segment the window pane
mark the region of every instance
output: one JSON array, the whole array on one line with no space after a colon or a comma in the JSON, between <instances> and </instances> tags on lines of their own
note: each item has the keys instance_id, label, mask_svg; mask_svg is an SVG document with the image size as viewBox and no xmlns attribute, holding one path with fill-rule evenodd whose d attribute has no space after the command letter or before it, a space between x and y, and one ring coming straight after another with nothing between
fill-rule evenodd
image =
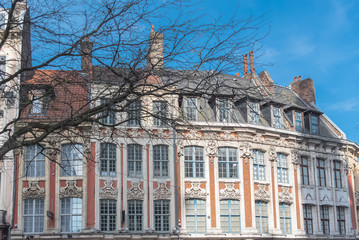
<instances>
[{"instance_id":1,"label":"window pane","mask_svg":"<svg viewBox=\"0 0 359 240\"><path fill-rule=\"evenodd\" d=\"M62 145L62 170L61 172L62 176L82 176L83 172L83 159L82 161L83 156L82 152L82 145L78 144L64 144L66 145Z\"/></svg>"}]
</instances>

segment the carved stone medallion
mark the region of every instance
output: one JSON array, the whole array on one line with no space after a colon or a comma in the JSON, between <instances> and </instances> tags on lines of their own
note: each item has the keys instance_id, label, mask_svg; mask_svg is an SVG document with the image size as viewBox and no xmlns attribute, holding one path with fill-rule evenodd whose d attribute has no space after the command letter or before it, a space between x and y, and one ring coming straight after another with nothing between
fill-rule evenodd
<instances>
[{"instance_id":1,"label":"carved stone medallion","mask_svg":"<svg viewBox=\"0 0 359 240\"><path fill-rule=\"evenodd\" d=\"M62 198L82 198L83 191L82 187L79 187L75 184L77 184L77 181L75 180L66 180L66 186L64 187L60 187L59 193L59 197Z\"/></svg>"},{"instance_id":2,"label":"carved stone medallion","mask_svg":"<svg viewBox=\"0 0 359 240\"><path fill-rule=\"evenodd\" d=\"M206 190L200 187L201 183L202 182L191 182L191 188L186 189L185 194L185 199L195 199L193 198L200 199L206 199L207 195Z\"/></svg>"},{"instance_id":3,"label":"carved stone medallion","mask_svg":"<svg viewBox=\"0 0 359 240\"><path fill-rule=\"evenodd\" d=\"M130 200L144 200L144 195L145 195L144 191L140 188L140 182L134 182L130 183L132 184L131 188L127 191L127 199Z\"/></svg>"},{"instance_id":4,"label":"carved stone medallion","mask_svg":"<svg viewBox=\"0 0 359 240\"><path fill-rule=\"evenodd\" d=\"M259 186L258 184L258 189L254 191L254 196L255 200L257 200L265 202L269 202L270 200L270 195L269 191L266 190L266 185L264 185L260 184Z\"/></svg>"},{"instance_id":5,"label":"carved stone medallion","mask_svg":"<svg viewBox=\"0 0 359 240\"><path fill-rule=\"evenodd\" d=\"M277 159L277 154L274 147L271 147L269 151L269 160L272 161L276 161Z\"/></svg>"},{"instance_id":6,"label":"carved stone medallion","mask_svg":"<svg viewBox=\"0 0 359 240\"><path fill-rule=\"evenodd\" d=\"M293 202L293 198L290 192L289 191L289 187L282 187L282 192L279 192L279 202L285 203L288 204L292 204Z\"/></svg>"},{"instance_id":7,"label":"carved stone medallion","mask_svg":"<svg viewBox=\"0 0 359 240\"><path fill-rule=\"evenodd\" d=\"M207 148L206 146L207 156L212 158L213 159L215 157L217 157L217 147L215 142L214 141L210 141L208 144Z\"/></svg>"},{"instance_id":8,"label":"carved stone medallion","mask_svg":"<svg viewBox=\"0 0 359 240\"><path fill-rule=\"evenodd\" d=\"M240 200L240 192L239 190L234 188L234 183L225 183L225 189L221 189L219 193L219 199L222 200L227 199Z\"/></svg>"},{"instance_id":9,"label":"carved stone medallion","mask_svg":"<svg viewBox=\"0 0 359 240\"><path fill-rule=\"evenodd\" d=\"M154 191L153 196L154 200L161 199L170 199L171 197L171 190L167 188L166 183L159 183L158 187Z\"/></svg>"},{"instance_id":10,"label":"carved stone medallion","mask_svg":"<svg viewBox=\"0 0 359 240\"><path fill-rule=\"evenodd\" d=\"M118 189L113 187L113 181L109 180L107 180L103 183L105 184L104 187L100 188L99 194L100 198L101 199L116 199L118 194Z\"/></svg>"},{"instance_id":11,"label":"carved stone medallion","mask_svg":"<svg viewBox=\"0 0 359 240\"><path fill-rule=\"evenodd\" d=\"M29 181L28 184L28 188L23 188L22 193L22 195L24 199L33 198L44 198L45 196L45 189L40 187L38 184L38 181Z\"/></svg>"}]
</instances>

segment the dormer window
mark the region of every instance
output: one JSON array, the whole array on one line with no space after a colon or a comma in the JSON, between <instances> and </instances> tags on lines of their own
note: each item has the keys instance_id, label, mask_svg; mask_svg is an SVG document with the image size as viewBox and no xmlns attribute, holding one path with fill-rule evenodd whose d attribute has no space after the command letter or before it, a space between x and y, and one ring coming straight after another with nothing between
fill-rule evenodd
<instances>
[{"instance_id":1,"label":"dormer window","mask_svg":"<svg viewBox=\"0 0 359 240\"><path fill-rule=\"evenodd\" d=\"M318 116L314 115L312 115L311 118L311 133L314 134L319 134L319 120Z\"/></svg>"},{"instance_id":2,"label":"dormer window","mask_svg":"<svg viewBox=\"0 0 359 240\"><path fill-rule=\"evenodd\" d=\"M5 29L6 25L6 14L4 13L0 13L0 29Z\"/></svg>"},{"instance_id":3,"label":"dormer window","mask_svg":"<svg viewBox=\"0 0 359 240\"><path fill-rule=\"evenodd\" d=\"M253 102L249 102L249 123L257 125L259 124L259 111L258 104Z\"/></svg>"},{"instance_id":4,"label":"dormer window","mask_svg":"<svg viewBox=\"0 0 359 240\"><path fill-rule=\"evenodd\" d=\"M227 98L219 98L218 100L217 98L218 114L218 118L219 122L230 122L230 100Z\"/></svg>"},{"instance_id":5,"label":"dormer window","mask_svg":"<svg viewBox=\"0 0 359 240\"><path fill-rule=\"evenodd\" d=\"M153 104L153 114L154 118L153 121L153 125L159 127L167 127L168 125L168 103L165 101L154 101Z\"/></svg>"},{"instance_id":6,"label":"dormer window","mask_svg":"<svg viewBox=\"0 0 359 240\"><path fill-rule=\"evenodd\" d=\"M34 90L30 92L30 98L32 105L30 111L30 115L44 115L46 114L48 101L46 101L44 94L45 93L41 90Z\"/></svg>"},{"instance_id":7,"label":"dormer window","mask_svg":"<svg viewBox=\"0 0 359 240\"><path fill-rule=\"evenodd\" d=\"M281 111L279 107L273 107L273 123L272 123L274 128L281 128Z\"/></svg>"},{"instance_id":8,"label":"dormer window","mask_svg":"<svg viewBox=\"0 0 359 240\"><path fill-rule=\"evenodd\" d=\"M303 126L302 113L300 112L295 111L295 127L296 131L301 132L303 131Z\"/></svg>"},{"instance_id":9,"label":"dormer window","mask_svg":"<svg viewBox=\"0 0 359 240\"><path fill-rule=\"evenodd\" d=\"M198 115L197 106L197 98L195 97L187 97L185 103L185 116L186 120L191 121L197 121L198 119L197 113Z\"/></svg>"}]
</instances>

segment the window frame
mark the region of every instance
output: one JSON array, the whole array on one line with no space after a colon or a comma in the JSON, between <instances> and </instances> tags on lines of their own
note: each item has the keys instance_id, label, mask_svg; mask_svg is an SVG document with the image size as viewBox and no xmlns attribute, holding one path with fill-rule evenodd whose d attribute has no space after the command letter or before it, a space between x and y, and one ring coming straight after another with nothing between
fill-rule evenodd
<instances>
[{"instance_id":1,"label":"window frame","mask_svg":"<svg viewBox=\"0 0 359 240\"><path fill-rule=\"evenodd\" d=\"M100 175L103 176L115 177L116 175L117 153L117 148L115 144L111 143L105 143L107 142L103 143L100 143ZM110 157L112 156L114 152L114 158ZM105 150L108 153L104 153Z\"/></svg>"},{"instance_id":2,"label":"window frame","mask_svg":"<svg viewBox=\"0 0 359 240\"><path fill-rule=\"evenodd\" d=\"M112 232L116 231L117 217L117 201L112 199L100 199L99 222L100 220L99 226L101 231L104 232ZM104 220L106 226L104 229L103 226L103 222Z\"/></svg>"},{"instance_id":3,"label":"window frame","mask_svg":"<svg viewBox=\"0 0 359 240\"><path fill-rule=\"evenodd\" d=\"M72 143L68 143L66 144L62 144L61 149L61 162L62 166L61 171L61 176L65 177L74 176L83 176L83 146L82 144ZM64 153L64 149L68 147L69 149L67 150L72 150L68 153ZM74 155L76 150L77 152L77 156L81 156L78 158L74 159ZM71 169L66 170L67 167ZM70 158L66 157L69 156L70 156ZM64 157L65 157L67 158L65 160ZM69 163L64 163L67 162Z\"/></svg>"},{"instance_id":4,"label":"window frame","mask_svg":"<svg viewBox=\"0 0 359 240\"><path fill-rule=\"evenodd\" d=\"M82 198L61 198L60 203L60 232L63 233L72 233L81 232L83 223L82 220L82 205L83 203ZM67 203L63 203L63 201L66 201L69 200L69 208L68 213L63 213L63 205ZM73 226L73 218L75 217L80 217L80 225L82 226ZM74 210L74 205L80 206L80 213L76 213ZM63 225L65 221L65 217L69 217L68 227ZM64 231L63 228L68 228L71 230L69 231ZM78 227L80 228L75 231L73 229L74 227ZM80 201L76 203L77 202L74 203L75 199L76 201L80 200Z\"/></svg>"},{"instance_id":5,"label":"window frame","mask_svg":"<svg viewBox=\"0 0 359 240\"><path fill-rule=\"evenodd\" d=\"M160 127L167 127L169 126L168 121L168 117L169 111L168 106L168 102L163 100L164 101L154 101L152 102L153 108L153 126ZM161 105L158 105L159 104Z\"/></svg>"},{"instance_id":6,"label":"window frame","mask_svg":"<svg viewBox=\"0 0 359 240\"><path fill-rule=\"evenodd\" d=\"M309 170L309 160L307 156L301 156L300 159L300 168L301 184L304 185L310 185ZM304 169L306 169L306 174L304 174ZM305 159L306 163L305 165L304 161Z\"/></svg>"},{"instance_id":7,"label":"window frame","mask_svg":"<svg viewBox=\"0 0 359 240\"><path fill-rule=\"evenodd\" d=\"M188 121L198 121L198 98L196 97L186 97L185 100L185 119ZM194 105L190 105L189 103L190 102Z\"/></svg>"},{"instance_id":8,"label":"window frame","mask_svg":"<svg viewBox=\"0 0 359 240\"><path fill-rule=\"evenodd\" d=\"M288 155L287 155L283 153L277 153L277 175L278 183L289 183L289 170Z\"/></svg>"},{"instance_id":9,"label":"window frame","mask_svg":"<svg viewBox=\"0 0 359 240\"><path fill-rule=\"evenodd\" d=\"M333 161L334 180L335 186L337 188L342 188L343 186L342 182L341 169L341 162L339 161Z\"/></svg>"},{"instance_id":10,"label":"window frame","mask_svg":"<svg viewBox=\"0 0 359 240\"><path fill-rule=\"evenodd\" d=\"M291 213L290 204L283 203L279 203L279 205L280 227L283 234L291 234L292 232L291 215ZM290 229L288 233L286 227L287 221L289 221ZM289 215L290 216L286 215L286 208L290 209L289 210Z\"/></svg>"},{"instance_id":11,"label":"window frame","mask_svg":"<svg viewBox=\"0 0 359 240\"><path fill-rule=\"evenodd\" d=\"M221 228L223 233L240 233L241 231L241 227L240 206L240 202L239 200L227 199L222 199L224 200L220 200L220 218ZM228 227L229 231L224 231L222 227L223 227L222 222L222 218L226 218L226 219L228 223ZM233 223L232 219L236 219L237 217L238 223L239 225L237 226L238 230L239 231L233 231ZM225 202L227 207L228 214L223 214L222 203ZM238 214L232 214L233 209L232 206L233 205L237 205L238 207Z\"/></svg>"},{"instance_id":12,"label":"window frame","mask_svg":"<svg viewBox=\"0 0 359 240\"><path fill-rule=\"evenodd\" d=\"M320 205L320 219L321 227L324 235L325 234L329 234L330 232L330 224L329 211L329 207L325 205ZM327 225L328 227L328 228L326 227Z\"/></svg>"},{"instance_id":13,"label":"window frame","mask_svg":"<svg viewBox=\"0 0 359 240\"><path fill-rule=\"evenodd\" d=\"M255 149L252 151L253 157L253 179L256 180L261 181L265 181L266 179L266 169L265 156L265 152L257 149Z\"/></svg>"},{"instance_id":14,"label":"window frame","mask_svg":"<svg viewBox=\"0 0 359 240\"><path fill-rule=\"evenodd\" d=\"M317 185L320 187L326 187L327 185L326 177L325 164L325 160L320 158L318 158L317 161ZM322 184L322 180L324 180L324 185ZM323 163L323 166L320 164Z\"/></svg>"},{"instance_id":15,"label":"window frame","mask_svg":"<svg viewBox=\"0 0 359 240\"><path fill-rule=\"evenodd\" d=\"M295 130L298 132L303 132L303 119L302 112L296 111L294 111L294 116ZM300 115L300 119L299 117ZM299 128L300 126L300 130Z\"/></svg>"},{"instance_id":16,"label":"window frame","mask_svg":"<svg viewBox=\"0 0 359 240\"><path fill-rule=\"evenodd\" d=\"M259 125L259 104L255 102L249 101L248 107L249 109L249 122L250 124Z\"/></svg>"},{"instance_id":17,"label":"window frame","mask_svg":"<svg viewBox=\"0 0 359 240\"><path fill-rule=\"evenodd\" d=\"M185 178L204 178L205 176L205 165L204 148L200 146L185 146L184 149L184 154L185 174ZM189 152L186 150L190 150L192 154L191 156L189 155L185 155ZM202 160L197 160L197 156L202 158ZM187 171L188 169L192 169L192 173L190 175L190 171ZM190 161L185 159L188 158L191 157ZM197 151L199 151L198 155Z\"/></svg>"},{"instance_id":18,"label":"window frame","mask_svg":"<svg viewBox=\"0 0 359 240\"><path fill-rule=\"evenodd\" d=\"M136 127L140 126L141 125L142 107L142 101L140 100L136 100L136 101L129 103L126 110L127 116L126 114L127 126Z\"/></svg>"},{"instance_id":19,"label":"window frame","mask_svg":"<svg viewBox=\"0 0 359 240\"><path fill-rule=\"evenodd\" d=\"M216 102L218 118L217 121L219 122L226 123L230 123L231 121L231 102L230 98L222 97L218 98L216 98Z\"/></svg>"},{"instance_id":20,"label":"window frame","mask_svg":"<svg viewBox=\"0 0 359 240\"><path fill-rule=\"evenodd\" d=\"M312 206L308 204L303 204L303 210L304 226L306 233L312 235L313 233L313 219ZM310 225L310 229L309 227Z\"/></svg>"},{"instance_id":21,"label":"window frame","mask_svg":"<svg viewBox=\"0 0 359 240\"><path fill-rule=\"evenodd\" d=\"M24 233L28 234L29 233L43 233L45 220L44 216L45 214L44 199L42 198L32 198L30 199L24 199L23 202L23 217L22 215L23 222L24 228L23 226ZM26 222L28 222L24 219L28 218L32 220L30 221L31 225L31 231L27 231ZM31 213L27 213L28 211L27 206L29 206L32 205L30 211L31 209ZM35 231L37 226L40 226L41 231ZM38 225L39 224L36 220L36 219L40 220L40 223L42 222L42 226ZM39 206L43 208L37 209ZM31 202L28 205L27 202Z\"/></svg>"},{"instance_id":22,"label":"window frame","mask_svg":"<svg viewBox=\"0 0 359 240\"><path fill-rule=\"evenodd\" d=\"M143 231L143 223L144 225L143 218L144 213L143 210L143 201L141 200L129 200L127 201L128 221L128 228L130 232L134 232L134 233ZM131 205L133 205L133 210L134 208L133 214L130 210ZM138 226L138 220L142 221L141 222L140 226ZM131 217L133 217L133 222L131 222ZM132 225L133 223L133 227Z\"/></svg>"},{"instance_id":23,"label":"window frame","mask_svg":"<svg viewBox=\"0 0 359 240\"><path fill-rule=\"evenodd\" d=\"M154 216L154 224L155 230L156 232L165 233L170 232L171 227L170 223L170 219L171 215L170 216L171 211L170 210L171 206L170 204L170 200L164 199L157 199L159 200L154 200L154 208L153 212ZM159 218L160 224L159 223L160 229L157 228L157 224L156 222ZM156 212L156 204L159 204L159 212ZM168 229L165 228L165 223L168 227ZM166 207L168 211L166 214Z\"/></svg>"},{"instance_id":24,"label":"window frame","mask_svg":"<svg viewBox=\"0 0 359 240\"><path fill-rule=\"evenodd\" d=\"M143 176L143 158L142 145L136 144L128 144L127 147L127 167L128 173L127 171L128 177L142 178ZM130 149L131 151L133 147L133 154L131 154L135 158L131 159L130 160ZM130 170L132 164L130 163L133 163L133 170ZM139 156L140 156L140 158L136 158Z\"/></svg>"},{"instance_id":25,"label":"window frame","mask_svg":"<svg viewBox=\"0 0 359 240\"><path fill-rule=\"evenodd\" d=\"M341 206L337 206L337 219L339 234L342 235L346 235L345 216L345 207Z\"/></svg>"},{"instance_id":26,"label":"window frame","mask_svg":"<svg viewBox=\"0 0 359 240\"><path fill-rule=\"evenodd\" d=\"M24 158L25 162L24 167L24 176L27 177L45 177L46 173L46 167L45 169L46 159L46 149L45 145L37 144L33 145L27 146L25 148L25 154ZM30 158L28 158L29 151L35 151L34 152L34 156ZM29 169L34 169L32 174L32 170L29 171ZM34 146L34 149L32 150L29 148L33 148ZM44 158L39 158L42 157Z\"/></svg>"},{"instance_id":27,"label":"window frame","mask_svg":"<svg viewBox=\"0 0 359 240\"><path fill-rule=\"evenodd\" d=\"M107 109L103 110L100 114L99 122L104 125L114 125L116 121L116 112L114 111L109 107L109 109ZM100 101L100 105L102 105L106 104L111 101L111 99L105 98L101 98Z\"/></svg>"},{"instance_id":28,"label":"window frame","mask_svg":"<svg viewBox=\"0 0 359 240\"><path fill-rule=\"evenodd\" d=\"M238 171L239 166L238 153L237 148L231 147L219 147L218 150L218 177L220 178L235 179L239 178L239 169ZM225 176L223 176L223 171L221 175L221 170L225 169ZM220 150L225 150L225 155L221 156L222 151ZM235 176L231 176L231 169L235 174ZM224 161L219 159L223 157L226 159ZM231 158L235 158L235 161L230 161ZM235 155L231 155L229 154L233 154L234 151ZM224 166L224 168L223 168L219 166ZM234 168L235 164L237 166Z\"/></svg>"},{"instance_id":29,"label":"window frame","mask_svg":"<svg viewBox=\"0 0 359 240\"><path fill-rule=\"evenodd\" d=\"M282 128L282 119L281 108L276 106L273 106L272 110L273 118L272 127L280 129ZM278 112L277 112L274 110L278 110Z\"/></svg>"},{"instance_id":30,"label":"window frame","mask_svg":"<svg viewBox=\"0 0 359 240\"><path fill-rule=\"evenodd\" d=\"M263 201L257 200L255 202L255 212L256 224L256 228L258 232L258 233L262 234L263 233L268 233L269 229L268 228L268 203ZM267 224L266 229L266 231L263 231L263 219L266 219ZM262 204L264 204L266 208L266 214L265 216L262 212ZM257 226L257 219L259 219L259 226ZM257 206L258 208L259 215L257 215Z\"/></svg>"},{"instance_id":31,"label":"window frame","mask_svg":"<svg viewBox=\"0 0 359 240\"><path fill-rule=\"evenodd\" d=\"M319 116L315 115L311 115L311 133L314 134L318 135L319 133ZM317 119L316 120L314 123L313 119Z\"/></svg>"},{"instance_id":32,"label":"window frame","mask_svg":"<svg viewBox=\"0 0 359 240\"><path fill-rule=\"evenodd\" d=\"M187 229L188 231L188 218L190 217L194 217L194 230L193 232L189 231L191 233L205 233L207 230L207 225L206 218L207 220L206 207L206 200L202 199L186 199L185 202L186 216L185 214L186 219ZM204 232L200 232L198 229L198 220L199 218L203 218L205 231ZM192 200L193 202L193 214L188 214L188 205ZM204 212L203 214L199 211L202 209L199 209L199 202L203 207L204 205Z\"/></svg>"},{"instance_id":33,"label":"window frame","mask_svg":"<svg viewBox=\"0 0 359 240\"><path fill-rule=\"evenodd\" d=\"M169 176L169 168L170 170L169 164L170 166L169 159L169 147L168 145L160 144L158 145L154 145L153 148L153 177L160 178L170 177ZM157 156L156 151L160 152L159 153L159 157L157 160ZM167 173L164 173L164 169L167 169ZM157 150L155 149L160 148Z\"/></svg>"}]
</instances>

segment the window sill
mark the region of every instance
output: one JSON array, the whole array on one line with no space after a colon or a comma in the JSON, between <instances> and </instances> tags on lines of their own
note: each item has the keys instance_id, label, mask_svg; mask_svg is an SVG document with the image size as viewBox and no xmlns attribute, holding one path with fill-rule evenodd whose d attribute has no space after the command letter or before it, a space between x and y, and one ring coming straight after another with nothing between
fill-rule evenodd
<instances>
[{"instance_id":1,"label":"window sill","mask_svg":"<svg viewBox=\"0 0 359 240\"><path fill-rule=\"evenodd\" d=\"M265 180L254 180L255 185L256 184L269 185L271 184Z\"/></svg>"},{"instance_id":2,"label":"window sill","mask_svg":"<svg viewBox=\"0 0 359 240\"><path fill-rule=\"evenodd\" d=\"M278 183L278 186L283 187L293 187L292 184L288 183Z\"/></svg>"},{"instance_id":3,"label":"window sill","mask_svg":"<svg viewBox=\"0 0 359 240\"><path fill-rule=\"evenodd\" d=\"M235 182L233 183L237 182L240 182L240 179L238 178L218 178L218 181L221 182Z\"/></svg>"},{"instance_id":4,"label":"window sill","mask_svg":"<svg viewBox=\"0 0 359 240\"><path fill-rule=\"evenodd\" d=\"M314 189L314 186L312 185L301 185L302 189L304 188L309 189Z\"/></svg>"}]
</instances>

